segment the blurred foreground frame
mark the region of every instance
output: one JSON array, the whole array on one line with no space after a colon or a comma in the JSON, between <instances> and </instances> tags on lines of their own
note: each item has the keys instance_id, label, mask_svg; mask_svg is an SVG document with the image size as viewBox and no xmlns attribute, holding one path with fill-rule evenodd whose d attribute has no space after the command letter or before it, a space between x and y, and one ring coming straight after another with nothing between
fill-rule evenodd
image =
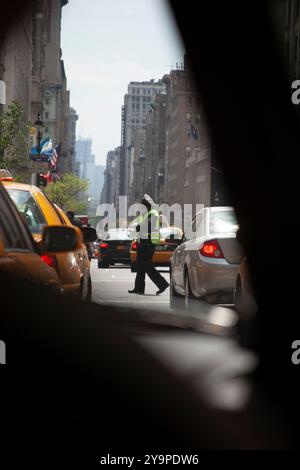
<instances>
[{"instance_id":1,"label":"blurred foreground frame","mask_svg":"<svg viewBox=\"0 0 300 470\"><path fill-rule=\"evenodd\" d=\"M300 369L291 366L291 345L294 339L300 338L300 318L297 303L298 281L293 274L295 263L299 263L299 252L280 260L281 251L287 232L294 227L294 215L299 211L298 176L295 167L300 151L300 124L296 109L291 100L291 83L285 71L284 63L278 38L283 40L277 20L282 15L282 31L285 23L284 2L277 0L272 1L222 2L217 3L169 0L187 51L193 73L199 88L212 136L212 141L230 193L240 226L245 228L246 235L244 245L259 307L256 319L253 346L261 358L257 376L272 389L275 383L285 380L289 382L284 394L292 393L293 383L298 385Z\"/></svg>"},{"instance_id":2,"label":"blurred foreground frame","mask_svg":"<svg viewBox=\"0 0 300 470\"><path fill-rule=\"evenodd\" d=\"M278 410L283 411L287 420L281 424L284 432L290 417L291 428L298 418L297 396L298 376L297 369L290 361L292 341L300 337L297 301L297 282L292 276L294 258L284 258L285 273L279 272L278 261L274 256L283 240L282 230L283 214L291 221L290 215L298 212L298 201L295 195L298 183L294 165L294 156L300 155L299 128L295 111L290 102L289 85L281 66L269 17L268 5L262 1L232 4L201 2L189 2L171 1L203 99L217 150L229 187L240 224L248 224L248 235L245 245L259 306L255 347L262 361L256 379L260 379L261 391L269 400L271 419ZM122 410L117 394L102 403L99 389L94 385L98 363L81 363L83 376L76 378L77 368L73 369L72 357L59 356L62 351L56 346L57 362L50 355L46 364L41 356L41 365L52 367L48 371L41 368L33 383L38 385L34 392L30 387L32 375L28 376L26 356L19 357L19 373L23 369L22 376L15 376L9 364L11 343L7 342L7 378L15 381L14 395L9 396L10 389L0 387L14 411L14 416L8 416L8 409L4 406L3 414L10 426L5 428L6 440L10 438L20 452L19 442L25 442L35 408L48 396L52 421L46 437L41 435L26 449L26 455L37 452L39 444L57 454L58 447L69 453L67 458L75 460L84 445L78 438L76 425L80 424L81 433L89 434L91 423L86 417L94 418L94 426L101 424L108 404L115 398L115 415L120 417ZM163 381L155 395L157 401L163 393L164 403L181 412L181 420L170 414L170 425L184 423L183 434L189 432L191 446L199 438L199 446L210 448L226 447L236 436L227 432L225 417L230 420L230 427L244 431L236 447L263 447L264 442L252 434L248 441L247 428L250 422L256 429L263 425L265 416L259 406L251 419L240 421L236 415L216 415L210 410L205 410L189 396L190 403L183 401L186 397L182 391L167 396L175 382L164 385L163 373L159 369L156 378ZM146 422L136 430L145 441L157 432L157 439L169 436L169 441L160 441L171 446L172 434L162 434L160 417L156 410L154 421L144 435ZM24 1L1 6L2 35L13 17L28 2ZM83 304L60 298L60 314L65 308L70 319L71 308L77 316ZM143 393L152 391L141 387L134 396L141 410L145 405ZM115 390L124 390L124 376L114 377ZM85 313L95 316L101 308L92 304L85 306ZM30 287L16 281L19 291L24 297L32 291ZM107 322L107 330L102 331L103 346L110 347L108 335L105 343L104 331L116 332ZM107 431L113 446L116 441L112 421ZM293 448L299 440L297 426L289 444ZM63 373L67 370L73 376L68 388L64 389L66 378ZM95 450L99 439L97 434L91 438L90 450ZM76 389L77 384L92 370L88 386L86 382ZM45 334L43 347L52 354L52 347ZM182 416L181 403L187 403L190 415ZM39 325L34 325L32 340L38 341ZM44 424L42 411L36 429L36 436ZM107 366L116 358L105 356L101 362ZM193 415L201 429L192 429L193 421L187 418ZM10 290L11 284L7 278L0 288ZM52 293L44 307L50 309L54 297ZM75 402L79 391L85 392L81 402ZM18 335L20 340L23 334L20 325L16 325ZM17 416L25 418L19 430ZM136 347L130 348L130 354L136 358ZM45 302L44 291L40 291L39 300ZM61 415L70 426L61 426ZM38 353L32 342L32 358ZM109 383L109 375L103 375L104 383ZM13 325L8 324L9 332L13 332ZM284 181L282 181L282 161L284 169ZM21 324L26 332L26 320ZM143 364L143 359L139 356L137 362ZM281 446L286 447L287 443L282 439ZM279 446L281 442L273 442L273 446ZM54 334L49 325L48 334ZM82 333L77 325L76 334ZM97 403L101 410L92 407ZM26 400L27 410L22 409ZM92 457L86 454L86 461ZM66 429L73 432L64 434ZM112 308L109 313L118 311Z\"/></svg>"}]
</instances>

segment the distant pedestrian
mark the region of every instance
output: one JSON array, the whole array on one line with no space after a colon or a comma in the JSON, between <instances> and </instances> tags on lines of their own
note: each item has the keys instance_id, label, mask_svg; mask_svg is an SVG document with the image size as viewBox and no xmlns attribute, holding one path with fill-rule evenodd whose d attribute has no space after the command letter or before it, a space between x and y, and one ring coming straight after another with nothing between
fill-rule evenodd
<instances>
[{"instance_id":1,"label":"distant pedestrian","mask_svg":"<svg viewBox=\"0 0 300 470\"><path fill-rule=\"evenodd\" d=\"M72 225L76 226L80 228L83 226L83 225L80 219L76 218L75 215L74 211L67 211L66 214L70 221Z\"/></svg>"},{"instance_id":2,"label":"distant pedestrian","mask_svg":"<svg viewBox=\"0 0 300 470\"><path fill-rule=\"evenodd\" d=\"M139 217L139 223L136 227L137 235L137 258L136 265L137 271L134 289L128 291L129 293L144 294L145 290L145 276L148 275L152 281L159 288L155 295L158 295L165 291L169 286L169 284L161 274L156 270L151 261L155 250L155 246L160 243L160 218L159 213L155 208L154 202L149 195L145 194L142 200L142 204L146 206L147 212Z\"/></svg>"}]
</instances>

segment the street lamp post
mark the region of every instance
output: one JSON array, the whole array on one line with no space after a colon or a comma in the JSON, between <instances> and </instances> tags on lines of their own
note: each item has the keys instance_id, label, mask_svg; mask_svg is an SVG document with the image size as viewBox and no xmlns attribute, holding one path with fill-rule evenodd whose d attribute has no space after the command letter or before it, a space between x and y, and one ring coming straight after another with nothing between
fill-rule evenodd
<instances>
[{"instance_id":1,"label":"street lamp post","mask_svg":"<svg viewBox=\"0 0 300 470\"><path fill-rule=\"evenodd\" d=\"M41 115L39 114L38 113L38 117L34 124L37 131L37 161L41 160L40 159L41 153L42 130L44 125L41 119ZM37 185L38 181L38 177L37 173L32 173L31 176L31 184L33 185Z\"/></svg>"},{"instance_id":2,"label":"street lamp post","mask_svg":"<svg viewBox=\"0 0 300 470\"><path fill-rule=\"evenodd\" d=\"M35 126L37 130L37 157L40 158L41 150L42 132L43 127L44 125L41 119L40 113L39 115L38 113L38 118L35 122Z\"/></svg>"}]
</instances>

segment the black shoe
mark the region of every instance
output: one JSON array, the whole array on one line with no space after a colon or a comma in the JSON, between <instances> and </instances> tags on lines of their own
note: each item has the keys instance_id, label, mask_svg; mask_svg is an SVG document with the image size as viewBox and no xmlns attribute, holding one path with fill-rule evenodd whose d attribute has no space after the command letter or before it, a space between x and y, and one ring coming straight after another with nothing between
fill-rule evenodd
<instances>
[{"instance_id":1,"label":"black shoe","mask_svg":"<svg viewBox=\"0 0 300 470\"><path fill-rule=\"evenodd\" d=\"M144 293L143 291L139 291L134 289L130 290L128 290L128 293L132 294L136 294L143 295Z\"/></svg>"},{"instance_id":2,"label":"black shoe","mask_svg":"<svg viewBox=\"0 0 300 470\"><path fill-rule=\"evenodd\" d=\"M164 292L169 286L168 282L164 287L160 288L156 293L156 295L158 295Z\"/></svg>"}]
</instances>

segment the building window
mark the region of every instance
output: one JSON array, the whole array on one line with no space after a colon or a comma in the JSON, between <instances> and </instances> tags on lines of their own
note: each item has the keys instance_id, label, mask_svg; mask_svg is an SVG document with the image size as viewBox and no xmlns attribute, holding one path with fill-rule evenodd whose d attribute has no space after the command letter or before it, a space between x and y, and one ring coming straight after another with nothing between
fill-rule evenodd
<instances>
[{"instance_id":1,"label":"building window","mask_svg":"<svg viewBox=\"0 0 300 470\"><path fill-rule=\"evenodd\" d=\"M196 123L199 124L201 120L201 118L200 113L197 113L196 116Z\"/></svg>"},{"instance_id":2,"label":"building window","mask_svg":"<svg viewBox=\"0 0 300 470\"><path fill-rule=\"evenodd\" d=\"M147 89L147 94L151 94L151 89Z\"/></svg>"},{"instance_id":3,"label":"building window","mask_svg":"<svg viewBox=\"0 0 300 470\"><path fill-rule=\"evenodd\" d=\"M147 102L150 102L151 101L151 97L147 97Z\"/></svg>"},{"instance_id":4,"label":"building window","mask_svg":"<svg viewBox=\"0 0 300 470\"><path fill-rule=\"evenodd\" d=\"M147 90L145 89L143 89L143 94L146 95Z\"/></svg>"},{"instance_id":5,"label":"building window","mask_svg":"<svg viewBox=\"0 0 300 470\"><path fill-rule=\"evenodd\" d=\"M139 94L140 94L140 89L136 89L136 93Z\"/></svg>"},{"instance_id":6,"label":"building window","mask_svg":"<svg viewBox=\"0 0 300 470\"><path fill-rule=\"evenodd\" d=\"M191 154L191 148L192 147L188 146L186 148L186 158L189 158Z\"/></svg>"},{"instance_id":7,"label":"building window","mask_svg":"<svg viewBox=\"0 0 300 470\"><path fill-rule=\"evenodd\" d=\"M192 97L191 96L187 96L186 99L186 105L190 106L191 104L192 106Z\"/></svg>"},{"instance_id":8,"label":"building window","mask_svg":"<svg viewBox=\"0 0 300 470\"><path fill-rule=\"evenodd\" d=\"M192 113L188 113L190 112L186 113L186 122L189 122L187 123L191 122L192 117Z\"/></svg>"},{"instance_id":9,"label":"building window","mask_svg":"<svg viewBox=\"0 0 300 470\"><path fill-rule=\"evenodd\" d=\"M46 120L49 119L49 112L45 112L45 118Z\"/></svg>"}]
</instances>

